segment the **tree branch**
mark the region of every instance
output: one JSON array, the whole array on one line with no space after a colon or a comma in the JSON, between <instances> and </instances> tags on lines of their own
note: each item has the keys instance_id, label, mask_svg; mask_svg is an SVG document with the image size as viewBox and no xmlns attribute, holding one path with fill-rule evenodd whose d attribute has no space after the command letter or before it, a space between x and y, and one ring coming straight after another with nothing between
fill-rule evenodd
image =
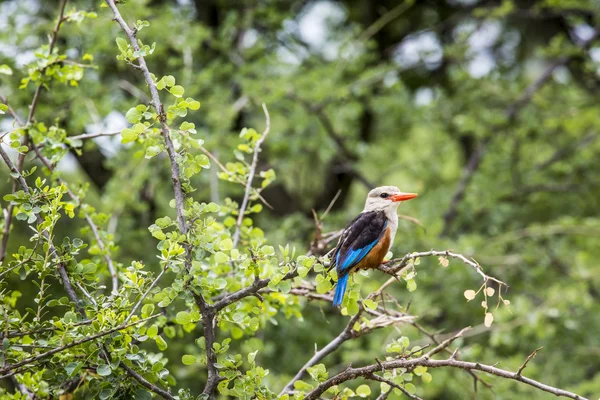
<instances>
[{"instance_id":1,"label":"tree branch","mask_svg":"<svg viewBox=\"0 0 600 400\"><path fill-rule=\"evenodd\" d=\"M418 366L424 366L430 368L442 368L447 367L467 370L470 371L481 371L507 379L518 381L538 389L555 395L578 400L588 400L583 397L571 392L547 385L537 381L512 372L488 365L475 362L470 362L458 360L452 358L440 360L432 360L425 356L413 359L397 359L378 363L359 368L349 368L320 384L303 398L306 400L314 400L319 398L326 390L335 385L361 377L368 377L379 371L401 368L414 368Z\"/></svg>"},{"instance_id":2,"label":"tree branch","mask_svg":"<svg viewBox=\"0 0 600 400\"><path fill-rule=\"evenodd\" d=\"M141 55L137 57L139 68L143 74L151 94L151 102L157 113L161 126L161 130L171 167L171 177L175 199L178 227L182 234L187 235L188 229L185 216L185 197L182 186L180 168L177 162L178 155L171 139L165 111L159 96L158 90L146 63L145 58ZM207 383L202 394L207 394L210 398L214 398L214 392L220 380L219 374L215 365L217 360L213 347L215 339L215 321L216 311L213 306L209 305L201 294L190 290L202 315L206 348L208 376ZM135 51L140 51L134 32L123 19L116 5L114 0L105 0L114 15L114 19L121 27L127 36L131 45ZM187 243L183 245L186 250L185 267L189 271L191 266L192 252L191 246Z\"/></svg>"},{"instance_id":3,"label":"tree branch","mask_svg":"<svg viewBox=\"0 0 600 400\"><path fill-rule=\"evenodd\" d=\"M403 387L390 380L384 378L380 376L373 373L364 377L367 379L385 383L389 385L391 387L395 388L399 390L403 393L409 398L415 400L423 400L421 397L414 395L411 394Z\"/></svg>"},{"instance_id":4,"label":"tree branch","mask_svg":"<svg viewBox=\"0 0 600 400\"><path fill-rule=\"evenodd\" d=\"M171 400L175 400L176 398L166 391L148 381L144 377L122 362L119 363L120 367L126 370L128 374L138 381L141 385L147 388L153 392L160 395L166 399Z\"/></svg>"}]
</instances>

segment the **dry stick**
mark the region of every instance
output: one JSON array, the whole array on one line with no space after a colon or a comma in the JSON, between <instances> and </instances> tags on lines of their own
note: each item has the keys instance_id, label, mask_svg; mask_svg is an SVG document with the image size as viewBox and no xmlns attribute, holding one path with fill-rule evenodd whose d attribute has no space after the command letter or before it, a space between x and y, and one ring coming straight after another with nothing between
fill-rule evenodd
<instances>
[{"instance_id":1,"label":"dry stick","mask_svg":"<svg viewBox=\"0 0 600 400\"><path fill-rule=\"evenodd\" d=\"M236 225L236 229L234 233L233 247L236 248L240 238L240 232L245 212L248 205L250 193L252 189L252 185L258 162L258 156L262 145L270 130L270 116L266 105L263 103L262 105L266 120L266 126L264 132L255 144L253 157L250 169L243 199L238 214Z\"/></svg>"},{"instance_id":2,"label":"dry stick","mask_svg":"<svg viewBox=\"0 0 600 400\"><path fill-rule=\"evenodd\" d=\"M79 305L79 299L73 288L65 267L64 263L58 261L57 267L63 286L69 297L75 304L76 307L82 316L87 319L84 309ZM0 145L0 155L11 171L17 174L17 180L25 192L29 194L31 193L28 185L23 177L2 147ZM48 242L50 253L57 254L57 251L52 242L52 239L47 231L45 229L42 234ZM36 216L39 224L43 223L43 220L38 212Z\"/></svg>"},{"instance_id":3,"label":"dry stick","mask_svg":"<svg viewBox=\"0 0 600 400\"><path fill-rule=\"evenodd\" d=\"M188 230L185 217L185 198L182 187L180 170L177 160L178 156L171 139L165 112L159 96L158 90L143 56L137 57L138 67L142 72L151 93L151 102L157 113L161 126L161 130L171 167L171 177L175 197L178 227L183 234L187 234ZM213 306L209 305L201 294L191 291L196 303L201 312L206 346L208 377L203 393L212 398L220 379L216 366L217 358L213 348L213 344L215 340L215 323L216 311ZM139 52L140 48L135 36L135 32L125 22L116 5L114 0L105 0L114 15L114 20L121 26L134 50ZM186 243L186 260L185 265L187 270L190 270L192 253L190 246Z\"/></svg>"},{"instance_id":4,"label":"dry stick","mask_svg":"<svg viewBox=\"0 0 600 400\"><path fill-rule=\"evenodd\" d=\"M361 377L367 377L379 371L401 368L414 368L418 366L424 366L430 368L441 368L448 367L468 370L471 371L481 371L507 379L519 381L535 388L555 395L578 400L587 400L587 399L574 393L547 385L532 379L524 377L515 373L492 366L475 362L460 361L452 358L440 360L435 360L429 359L424 356L414 359L399 359L388 361L378 363L359 368L349 368L320 384L303 398L306 400L314 400L319 398L326 390L335 385Z\"/></svg>"},{"instance_id":5,"label":"dry stick","mask_svg":"<svg viewBox=\"0 0 600 400\"><path fill-rule=\"evenodd\" d=\"M0 368L0 375L23 366L40 360L81 344L85 343L124 329L140 324L157 317L163 314L158 313L148 317L129 324L123 324L105 331L84 338L35 356L27 358L21 361L6 367Z\"/></svg>"},{"instance_id":6,"label":"dry stick","mask_svg":"<svg viewBox=\"0 0 600 400\"><path fill-rule=\"evenodd\" d=\"M453 195L448 209L444 215L444 224L441 235L445 236L449 234L451 225L458 214L458 208L465 195L466 189L475 173L478 169L488 147L493 138L498 135L496 133L506 127L506 123L492 127L492 133L485 137L481 142L477 149L471 155L464 169L463 174ZM549 81L555 71L560 67L566 64L577 55L561 57L553 63L544 71L540 77L525 89L521 96L505 110L505 116L509 123L515 119L526 104L530 102L534 94ZM600 27L586 40L581 43L580 48L584 50L588 49L594 40L600 36Z\"/></svg>"}]
</instances>

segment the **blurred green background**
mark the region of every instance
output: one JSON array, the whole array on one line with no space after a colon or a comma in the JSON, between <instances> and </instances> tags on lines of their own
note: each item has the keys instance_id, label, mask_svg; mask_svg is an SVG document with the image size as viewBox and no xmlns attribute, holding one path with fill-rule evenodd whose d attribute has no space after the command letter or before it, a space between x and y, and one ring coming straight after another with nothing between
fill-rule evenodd
<instances>
[{"instance_id":1,"label":"blurred green background","mask_svg":"<svg viewBox=\"0 0 600 400\"><path fill-rule=\"evenodd\" d=\"M534 379L595 398L600 394L600 220L597 212L600 206L600 41L586 44L600 26L600 2L592 0L487 1L469 0L424 1L206 0L130 0L120 9L127 21L147 20L152 24L139 33L144 42L158 44L147 62L157 76L173 74L189 95L201 101L203 107L191 117L206 147L224 162L235 161L231 153L242 127L264 128L263 101L268 106L273 123L258 169L274 168L278 181L262 194L274 208L263 212L257 222L275 244L294 244L300 252L307 249L315 229L311 209L323 213L337 193L341 193L324 222L324 231L340 230L361 209L369 188L386 184L419 194L419 198L400 207L400 214L417 220L402 219L393 251L396 257L412 251L448 249L474 257L488 273L508 283L509 308L500 307L490 328L483 327L483 308L464 299L463 290L479 288L480 278L475 272L455 261L443 269L434 258L424 259L418 267L418 290L410 293L399 283L387 290L432 332L453 332L471 324L475 328L462 343L461 357L516 370L536 347L545 346L525 370ZM144 159L117 137L90 140L79 154L74 153L59 165L67 181L90 185L89 201L111 216L108 227L115 234L119 261L144 260L155 264L156 243L146 229L156 218L173 212L167 205L172 196L168 163L164 158ZM71 1L77 8L98 12L98 18L63 26L57 45L75 59L90 53L97 68L89 69L77 89L57 85L38 107L36 120L60 123L71 135L89 132L116 132L127 126L123 111L148 100L142 74L115 58L115 38L122 34L101 1ZM310 303L301 320L281 318L254 337L235 344L248 352L260 349L259 357L275 389L282 387L305 362L317 343L320 348L338 334L348 319L327 304ZM34 60L33 50L45 42L57 15L58 0L17 0L0 2L0 64L8 64L16 74L0 76L0 91L23 116L34 89L19 90L22 66ZM398 336L409 336L412 343L427 343L425 336L403 325L351 341L324 361L333 370L370 363L385 354L385 345ZM472 377L458 370L435 370L433 383L417 386L424 399L473 398ZM494 390L478 387L478 398L513 399L520 398L547 399L555 396L509 381L484 376ZM195 199L221 201L228 196L240 200L243 188L217 180L215 167L195 180ZM172 369L179 385L200 393L205 373L177 364ZM482 155L459 201L452 201L467 165L478 150ZM191 332L165 351L169 359L178 360L196 336ZM25 224L18 223L11 237L9 253L30 235ZM388 278L373 271L362 283L364 296ZM61 222L61 235L76 236L80 226L67 220ZM4 166L0 171L0 191L7 194L13 185ZM548 77L529 100L526 89L550 71ZM10 118L0 119L0 133L11 129ZM13 283L25 294L29 288L16 277Z\"/></svg>"}]
</instances>

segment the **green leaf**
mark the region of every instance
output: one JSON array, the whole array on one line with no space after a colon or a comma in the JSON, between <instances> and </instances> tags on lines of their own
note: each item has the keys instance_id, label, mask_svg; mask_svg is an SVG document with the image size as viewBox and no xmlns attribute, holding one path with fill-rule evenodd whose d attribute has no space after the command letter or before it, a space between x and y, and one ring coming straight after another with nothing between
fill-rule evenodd
<instances>
[{"instance_id":1,"label":"green leaf","mask_svg":"<svg viewBox=\"0 0 600 400\"><path fill-rule=\"evenodd\" d=\"M122 143L129 143L134 141L138 138L139 134L132 129L126 128L121 133L122 139Z\"/></svg>"},{"instance_id":2,"label":"green leaf","mask_svg":"<svg viewBox=\"0 0 600 400\"><path fill-rule=\"evenodd\" d=\"M176 322L181 325L183 325L191 322L193 320L192 319L189 313L185 311L181 311L177 313L176 318Z\"/></svg>"},{"instance_id":3,"label":"green leaf","mask_svg":"<svg viewBox=\"0 0 600 400\"><path fill-rule=\"evenodd\" d=\"M142 318L146 318L150 316L151 316L154 311L155 307L154 304L150 303L149 304L145 304L142 308L141 313Z\"/></svg>"},{"instance_id":4,"label":"green leaf","mask_svg":"<svg viewBox=\"0 0 600 400\"><path fill-rule=\"evenodd\" d=\"M145 154L145 158L148 159L149 159L157 155L162 151L160 147L158 146L150 146L146 149Z\"/></svg>"},{"instance_id":5,"label":"green leaf","mask_svg":"<svg viewBox=\"0 0 600 400\"><path fill-rule=\"evenodd\" d=\"M371 393L371 390L369 386L365 384L363 384L358 387L355 392L356 392L357 395L364 398L368 397Z\"/></svg>"},{"instance_id":6,"label":"green leaf","mask_svg":"<svg viewBox=\"0 0 600 400\"><path fill-rule=\"evenodd\" d=\"M330 281L326 279L318 283L316 289L319 294L323 294L328 292L332 287L332 285Z\"/></svg>"},{"instance_id":7,"label":"green leaf","mask_svg":"<svg viewBox=\"0 0 600 400\"><path fill-rule=\"evenodd\" d=\"M301 380L296 380L298 381L294 382L294 387L295 389L305 391L310 390L314 387L313 386Z\"/></svg>"},{"instance_id":8,"label":"green leaf","mask_svg":"<svg viewBox=\"0 0 600 400\"><path fill-rule=\"evenodd\" d=\"M159 350L163 351L167 349L168 346L166 342L161 336L157 336L155 339L155 341Z\"/></svg>"},{"instance_id":9,"label":"green leaf","mask_svg":"<svg viewBox=\"0 0 600 400\"><path fill-rule=\"evenodd\" d=\"M82 364L77 362L72 362L65 366L65 370L70 377L74 372L80 368Z\"/></svg>"},{"instance_id":10,"label":"green leaf","mask_svg":"<svg viewBox=\"0 0 600 400\"><path fill-rule=\"evenodd\" d=\"M257 350L253 352L248 354L248 362L251 364L253 364L255 360L255 358L258 352L258 350Z\"/></svg>"},{"instance_id":11,"label":"green leaf","mask_svg":"<svg viewBox=\"0 0 600 400\"><path fill-rule=\"evenodd\" d=\"M415 394L416 392L416 387L411 383L406 383L404 386L404 387L407 391L407 392L411 394Z\"/></svg>"},{"instance_id":12,"label":"green leaf","mask_svg":"<svg viewBox=\"0 0 600 400\"><path fill-rule=\"evenodd\" d=\"M116 39L116 43L120 51L123 52L127 51L128 46L128 42L124 39L119 37L117 38Z\"/></svg>"},{"instance_id":13,"label":"green leaf","mask_svg":"<svg viewBox=\"0 0 600 400\"><path fill-rule=\"evenodd\" d=\"M158 326L156 325L152 325L146 332L146 334L149 338L154 339L158 334Z\"/></svg>"},{"instance_id":14,"label":"green leaf","mask_svg":"<svg viewBox=\"0 0 600 400\"><path fill-rule=\"evenodd\" d=\"M138 123L142 117L142 112L138 111L136 107L129 109L126 114L126 119L129 123L134 124Z\"/></svg>"},{"instance_id":15,"label":"green leaf","mask_svg":"<svg viewBox=\"0 0 600 400\"><path fill-rule=\"evenodd\" d=\"M218 251L220 252L215 253L214 256L215 262L220 263L218 264L226 263L229 259L229 257L225 253Z\"/></svg>"},{"instance_id":16,"label":"green leaf","mask_svg":"<svg viewBox=\"0 0 600 400\"><path fill-rule=\"evenodd\" d=\"M375 310L377 307L377 303L374 301L370 299L365 299L363 302L364 306L368 308L368 309Z\"/></svg>"},{"instance_id":17,"label":"green leaf","mask_svg":"<svg viewBox=\"0 0 600 400\"><path fill-rule=\"evenodd\" d=\"M223 250L231 250L233 247L233 241L229 238L223 240L219 243L219 247Z\"/></svg>"},{"instance_id":18,"label":"green leaf","mask_svg":"<svg viewBox=\"0 0 600 400\"><path fill-rule=\"evenodd\" d=\"M191 365L195 363L196 363L197 359L195 356L186 354L182 356L182 363L185 365Z\"/></svg>"},{"instance_id":19,"label":"green leaf","mask_svg":"<svg viewBox=\"0 0 600 400\"><path fill-rule=\"evenodd\" d=\"M432 375L430 373L426 372L421 375L422 382L423 381L425 383L430 383L432 380Z\"/></svg>"},{"instance_id":20,"label":"green leaf","mask_svg":"<svg viewBox=\"0 0 600 400\"><path fill-rule=\"evenodd\" d=\"M101 376L107 376L111 375L112 371L110 366L106 364L101 364L97 366L96 372Z\"/></svg>"},{"instance_id":21,"label":"green leaf","mask_svg":"<svg viewBox=\"0 0 600 400\"><path fill-rule=\"evenodd\" d=\"M171 87L170 92L172 94L176 97L182 97L185 91L183 87L179 85L174 85L176 86Z\"/></svg>"},{"instance_id":22,"label":"green leaf","mask_svg":"<svg viewBox=\"0 0 600 400\"><path fill-rule=\"evenodd\" d=\"M152 400L152 394L148 391L140 388L135 391L135 395L134 399L137 400Z\"/></svg>"}]
</instances>

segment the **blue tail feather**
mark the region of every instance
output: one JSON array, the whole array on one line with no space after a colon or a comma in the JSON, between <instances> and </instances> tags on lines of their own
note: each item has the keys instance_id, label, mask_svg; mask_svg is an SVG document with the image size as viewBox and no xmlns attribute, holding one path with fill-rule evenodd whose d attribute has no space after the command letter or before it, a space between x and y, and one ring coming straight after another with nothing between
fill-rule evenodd
<instances>
[{"instance_id":1,"label":"blue tail feather","mask_svg":"<svg viewBox=\"0 0 600 400\"><path fill-rule=\"evenodd\" d=\"M346 274L338 278L338 280L335 294L333 302L334 307L335 306L341 306L344 296L349 276L349 274Z\"/></svg>"}]
</instances>

